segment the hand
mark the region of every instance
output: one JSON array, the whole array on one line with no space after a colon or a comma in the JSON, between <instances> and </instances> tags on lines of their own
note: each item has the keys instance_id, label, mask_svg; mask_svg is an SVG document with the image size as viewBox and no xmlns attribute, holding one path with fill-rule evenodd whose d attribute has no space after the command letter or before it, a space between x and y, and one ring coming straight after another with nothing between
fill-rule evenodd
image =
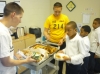
<instances>
[{"instance_id":1,"label":"hand","mask_svg":"<svg viewBox=\"0 0 100 74\"><path fill-rule=\"evenodd\" d=\"M60 50L56 53L65 53L61 50Z\"/></svg>"},{"instance_id":2,"label":"hand","mask_svg":"<svg viewBox=\"0 0 100 74\"><path fill-rule=\"evenodd\" d=\"M27 58L26 59L27 63L37 62L35 59L31 58L31 56Z\"/></svg>"},{"instance_id":3,"label":"hand","mask_svg":"<svg viewBox=\"0 0 100 74\"><path fill-rule=\"evenodd\" d=\"M17 60L19 60L23 57L21 55L16 53L15 56Z\"/></svg>"},{"instance_id":4,"label":"hand","mask_svg":"<svg viewBox=\"0 0 100 74\"><path fill-rule=\"evenodd\" d=\"M71 60L71 58L66 56L63 56L64 61Z\"/></svg>"},{"instance_id":5,"label":"hand","mask_svg":"<svg viewBox=\"0 0 100 74\"><path fill-rule=\"evenodd\" d=\"M61 39L58 44L61 45L63 44L63 39Z\"/></svg>"},{"instance_id":6,"label":"hand","mask_svg":"<svg viewBox=\"0 0 100 74\"><path fill-rule=\"evenodd\" d=\"M50 36L48 35L47 34L46 38L49 42L50 40Z\"/></svg>"},{"instance_id":7,"label":"hand","mask_svg":"<svg viewBox=\"0 0 100 74\"><path fill-rule=\"evenodd\" d=\"M94 55L94 58L100 58L96 55Z\"/></svg>"}]
</instances>

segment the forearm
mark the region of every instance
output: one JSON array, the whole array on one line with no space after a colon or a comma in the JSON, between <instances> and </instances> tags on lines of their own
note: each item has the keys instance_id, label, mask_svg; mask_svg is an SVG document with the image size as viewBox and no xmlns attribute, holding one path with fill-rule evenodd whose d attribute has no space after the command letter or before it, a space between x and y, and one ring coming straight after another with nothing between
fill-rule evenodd
<instances>
[{"instance_id":1,"label":"forearm","mask_svg":"<svg viewBox=\"0 0 100 74\"><path fill-rule=\"evenodd\" d=\"M66 32L63 37L60 41L63 41L64 42L66 38Z\"/></svg>"},{"instance_id":2,"label":"forearm","mask_svg":"<svg viewBox=\"0 0 100 74\"><path fill-rule=\"evenodd\" d=\"M27 63L31 62L35 62L35 60L30 57L26 58L28 59L18 60L12 59L8 56L9 57L1 58L0 58L2 65L6 66L7 67L15 66Z\"/></svg>"},{"instance_id":3,"label":"forearm","mask_svg":"<svg viewBox=\"0 0 100 74\"><path fill-rule=\"evenodd\" d=\"M49 30L50 29L46 28L44 30L44 35L47 40L50 40L50 37L48 32Z\"/></svg>"},{"instance_id":4,"label":"forearm","mask_svg":"<svg viewBox=\"0 0 100 74\"><path fill-rule=\"evenodd\" d=\"M12 59L8 60L6 63L6 61L4 62L3 60L2 64L7 67L15 66L23 64L28 63L26 59L24 60L17 60Z\"/></svg>"},{"instance_id":5,"label":"forearm","mask_svg":"<svg viewBox=\"0 0 100 74\"><path fill-rule=\"evenodd\" d=\"M56 53L64 53L64 51L60 50Z\"/></svg>"},{"instance_id":6,"label":"forearm","mask_svg":"<svg viewBox=\"0 0 100 74\"><path fill-rule=\"evenodd\" d=\"M48 36L50 35L45 31L44 30L44 35L47 39L47 35Z\"/></svg>"},{"instance_id":7,"label":"forearm","mask_svg":"<svg viewBox=\"0 0 100 74\"><path fill-rule=\"evenodd\" d=\"M15 60L11 59L11 60L7 66L15 66L27 63L29 62L25 59L26 60Z\"/></svg>"},{"instance_id":8,"label":"forearm","mask_svg":"<svg viewBox=\"0 0 100 74\"><path fill-rule=\"evenodd\" d=\"M66 37L66 36L66 32L63 38L64 41Z\"/></svg>"}]
</instances>

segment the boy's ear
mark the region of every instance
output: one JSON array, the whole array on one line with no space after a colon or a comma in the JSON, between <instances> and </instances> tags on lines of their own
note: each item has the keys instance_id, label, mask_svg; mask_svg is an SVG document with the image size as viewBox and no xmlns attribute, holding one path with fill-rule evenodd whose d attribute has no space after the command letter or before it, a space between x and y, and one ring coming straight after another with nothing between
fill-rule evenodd
<instances>
[{"instance_id":1,"label":"boy's ear","mask_svg":"<svg viewBox=\"0 0 100 74\"><path fill-rule=\"evenodd\" d=\"M76 33L77 32L77 28L75 28Z\"/></svg>"},{"instance_id":2,"label":"boy's ear","mask_svg":"<svg viewBox=\"0 0 100 74\"><path fill-rule=\"evenodd\" d=\"M11 14L11 18L13 18L16 14L17 13L13 12Z\"/></svg>"},{"instance_id":3,"label":"boy's ear","mask_svg":"<svg viewBox=\"0 0 100 74\"><path fill-rule=\"evenodd\" d=\"M86 36L87 35L90 33L86 32Z\"/></svg>"}]
</instances>

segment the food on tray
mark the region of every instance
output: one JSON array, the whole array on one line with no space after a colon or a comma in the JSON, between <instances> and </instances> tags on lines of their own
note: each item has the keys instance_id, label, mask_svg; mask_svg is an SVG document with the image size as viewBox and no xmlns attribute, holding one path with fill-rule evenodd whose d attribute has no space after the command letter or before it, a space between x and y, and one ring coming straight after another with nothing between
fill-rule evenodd
<instances>
[{"instance_id":1,"label":"food on tray","mask_svg":"<svg viewBox=\"0 0 100 74\"><path fill-rule=\"evenodd\" d=\"M57 60L62 60L62 61L68 58L69 58L69 56L65 54L61 53L56 53L55 55L54 53L54 58Z\"/></svg>"},{"instance_id":2,"label":"food on tray","mask_svg":"<svg viewBox=\"0 0 100 74\"><path fill-rule=\"evenodd\" d=\"M43 59L44 55L38 52L31 51L30 49L23 49L22 51L24 55L28 57L29 56L30 56L34 59L38 61L37 62L41 61Z\"/></svg>"},{"instance_id":3,"label":"food on tray","mask_svg":"<svg viewBox=\"0 0 100 74\"><path fill-rule=\"evenodd\" d=\"M62 58L66 60L67 58L68 60L68 56L63 56Z\"/></svg>"},{"instance_id":4,"label":"food on tray","mask_svg":"<svg viewBox=\"0 0 100 74\"><path fill-rule=\"evenodd\" d=\"M42 57L40 53L34 52L33 53L31 57L36 60L37 60L37 62L41 61L42 59Z\"/></svg>"},{"instance_id":5,"label":"food on tray","mask_svg":"<svg viewBox=\"0 0 100 74\"><path fill-rule=\"evenodd\" d=\"M55 54L55 58L59 58L58 59L62 57L59 56L61 55Z\"/></svg>"},{"instance_id":6,"label":"food on tray","mask_svg":"<svg viewBox=\"0 0 100 74\"><path fill-rule=\"evenodd\" d=\"M28 49L23 49L22 52L23 52L25 56L31 56L32 54L32 52Z\"/></svg>"},{"instance_id":7,"label":"food on tray","mask_svg":"<svg viewBox=\"0 0 100 74\"><path fill-rule=\"evenodd\" d=\"M53 47L49 45L47 45L46 47L45 45L45 50L46 50L51 54L57 50L57 48L55 47Z\"/></svg>"},{"instance_id":8,"label":"food on tray","mask_svg":"<svg viewBox=\"0 0 100 74\"><path fill-rule=\"evenodd\" d=\"M57 50L57 48L52 46L48 45L37 44L32 47L35 49L41 48L46 50L50 53L48 54L51 54Z\"/></svg>"},{"instance_id":9,"label":"food on tray","mask_svg":"<svg viewBox=\"0 0 100 74\"><path fill-rule=\"evenodd\" d=\"M35 49L39 48L43 48L46 47L41 44L37 44L32 47Z\"/></svg>"}]
</instances>

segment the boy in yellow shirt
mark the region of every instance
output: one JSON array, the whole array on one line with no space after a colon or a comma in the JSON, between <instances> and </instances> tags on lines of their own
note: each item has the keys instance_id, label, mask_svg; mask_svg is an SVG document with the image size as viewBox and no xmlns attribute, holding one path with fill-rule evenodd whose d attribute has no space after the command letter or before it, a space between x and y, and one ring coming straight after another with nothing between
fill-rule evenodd
<instances>
[{"instance_id":1,"label":"boy in yellow shirt","mask_svg":"<svg viewBox=\"0 0 100 74\"><path fill-rule=\"evenodd\" d=\"M56 2L54 5L53 10L54 10L54 14L51 14L47 19L44 25L44 35L47 40L52 42L55 43L59 44L60 45L60 49L64 49L66 45L64 41L66 33L65 35L65 29L66 25L69 21L68 17L66 15L62 14L61 15L62 8L62 4L60 2ZM59 62L59 66L60 70L59 68L59 74L62 74L62 69L63 63Z\"/></svg>"},{"instance_id":2,"label":"boy in yellow shirt","mask_svg":"<svg viewBox=\"0 0 100 74\"><path fill-rule=\"evenodd\" d=\"M61 15L62 6L60 7L61 6L56 6L60 4L61 3L57 2L54 4L54 9L53 7L54 11L54 14L50 15L47 19L44 25L44 34L47 40L52 41L50 42L58 43L59 45L60 41L61 40L64 38L65 34L65 27L66 25L69 21L68 17L66 15L62 14Z\"/></svg>"}]
</instances>

